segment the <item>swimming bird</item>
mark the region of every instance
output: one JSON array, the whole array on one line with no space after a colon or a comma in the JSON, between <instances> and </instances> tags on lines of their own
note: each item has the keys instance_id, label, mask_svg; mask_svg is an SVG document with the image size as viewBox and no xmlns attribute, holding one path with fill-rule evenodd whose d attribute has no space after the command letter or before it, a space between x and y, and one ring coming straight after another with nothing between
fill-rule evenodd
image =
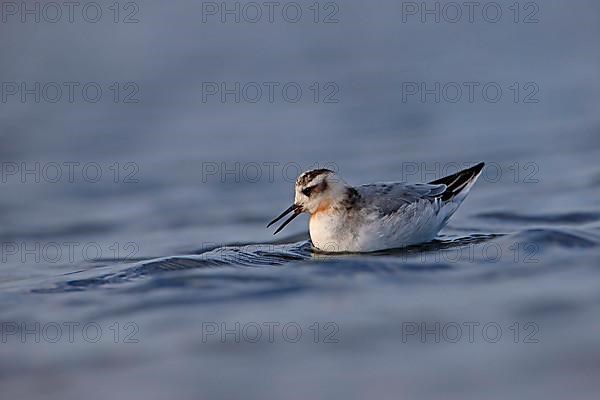
<instances>
[{"instance_id":1,"label":"swimming bird","mask_svg":"<svg viewBox=\"0 0 600 400\"><path fill-rule=\"evenodd\" d=\"M483 162L456 173L428 183L411 184L403 182L376 183L357 186L351 186L330 169L315 169L304 172L297 179L295 185L295 199L292 205L266 226L269 227L290 213L294 213L273 233L276 234L301 213L306 212L310 214L309 230L312 244L320 250L330 252L367 252L408 246L431 241L444 226L460 205L481 173L484 166Z\"/></svg>"}]
</instances>

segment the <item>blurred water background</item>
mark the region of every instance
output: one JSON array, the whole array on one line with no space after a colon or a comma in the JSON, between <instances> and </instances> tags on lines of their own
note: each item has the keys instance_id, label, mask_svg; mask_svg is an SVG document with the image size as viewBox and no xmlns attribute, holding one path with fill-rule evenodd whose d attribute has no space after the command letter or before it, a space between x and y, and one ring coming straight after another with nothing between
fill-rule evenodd
<instances>
[{"instance_id":1,"label":"blurred water background","mask_svg":"<svg viewBox=\"0 0 600 400\"><path fill-rule=\"evenodd\" d=\"M3 1L0 28L2 99L0 106L0 238L2 242L0 380L5 398L249 398L596 399L600 369L600 251L600 78L600 5L594 0L476 3L471 13L463 3L436 2L354 1L280 3L271 7L262 3L178 1L84 2L72 10L60 3ZM308 241L306 216L288 226L276 243L264 224L290 204L296 174L311 167L331 167L353 184L381 181L428 181L483 160L489 167L436 243L371 255L329 255L314 252Z\"/></svg>"}]
</instances>

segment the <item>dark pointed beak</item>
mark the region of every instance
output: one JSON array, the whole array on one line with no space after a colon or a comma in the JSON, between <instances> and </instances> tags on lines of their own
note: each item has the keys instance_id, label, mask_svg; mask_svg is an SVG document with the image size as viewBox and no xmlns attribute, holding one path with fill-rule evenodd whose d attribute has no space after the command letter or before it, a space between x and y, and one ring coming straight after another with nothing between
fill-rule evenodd
<instances>
[{"instance_id":1,"label":"dark pointed beak","mask_svg":"<svg viewBox=\"0 0 600 400\"><path fill-rule=\"evenodd\" d=\"M289 218L281 225L279 227L274 233L274 235L278 233L288 224L295 218L300 214L302 213L302 206L301 206L294 204L291 206L283 212L277 217L273 220L267 225L267 229L269 227L280 220L284 217L291 212L293 212L293 215Z\"/></svg>"}]
</instances>

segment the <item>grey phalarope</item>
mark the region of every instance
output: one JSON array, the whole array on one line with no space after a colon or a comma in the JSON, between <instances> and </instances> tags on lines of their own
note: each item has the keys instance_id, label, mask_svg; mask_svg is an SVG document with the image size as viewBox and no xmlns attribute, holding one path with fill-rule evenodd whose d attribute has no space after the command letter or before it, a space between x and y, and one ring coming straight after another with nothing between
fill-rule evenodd
<instances>
[{"instance_id":1,"label":"grey phalarope","mask_svg":"<svg viewBox=\"0 0 600 400\"><path fill-rule=\"evenodd\" d=\"M367 252L402 247L427 242L433 239L444 226L465 198L482 171L485 163L480 163L472 167L429 183L410 184L403 182L380 183L368 184L354 187L346 183L333 171L326 169L315 169L302 173L296 181L294 204L268 224L267 228L290 213L294 213L273 234L278 233L297 216L305 211L311 214L309 226L311 240L314 246L320 250L332 252Z\"/></svg>"}]
</instances>

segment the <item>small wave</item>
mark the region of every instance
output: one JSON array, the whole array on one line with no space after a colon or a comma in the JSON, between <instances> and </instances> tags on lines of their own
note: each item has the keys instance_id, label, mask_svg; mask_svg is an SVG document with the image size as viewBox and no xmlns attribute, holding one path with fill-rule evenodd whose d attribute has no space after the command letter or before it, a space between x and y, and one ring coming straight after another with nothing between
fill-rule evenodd
<instances>
[{"instance_id":1,"label":"small wave","mask_svg":"<svg viewBox=\"0 0 600 400\"><path fill-rule=\"evenodd\" d=\"M527 215L504 211L494 212L480 213L476 215L477 218L498 220L504 222L536 223L559 224L577 224L590 223L600 221L600 214L593 212L577 212L557 214L535 215Z\"/></svg>"},{"instance_id":2,"label":"small wave","mask_svg":"<svg viewBox=\"0 0 600 400\"><path fill-rule=\"evenodd\" d=\"M524 318L533 318L556 317L562 314L568 314L572 316L574 313L583 311L585 305L575 300L549 297L532 300L524 304L519 304L518 308L514 310L516 316Z\"/></svg>"},{"instance_id":3,"label":"small wave","mask_svg":"<svg viewBox=\"0 0 600 400\"><path fill-rule=\"evenodd\" d=\"M59 282L52 288L36 289L32 292L41 293L79 291L102 286L133 281L145 276L153 276L164 272L223 267L267 267L280 266L295 261L307 260L311 257L311 246L308 241L285 245L271 244L263 244L221 247L196 255L166 257L129 264L121 264L111 267L118 271L97 276L80 279L71 279L67 281ZM85 274L94 273L88 270Z\"/></svg>"},{"instance_id":4,"label":"small wave","mask_svg":"<svg viewBox=\"0 0 600 400\"><path fill-rule=\"evenodd\" d=\"M524 230L515 234L507 236L512 242L531 243L541 247L579 248L590 248L598 246L600 240L598 236L592 234L587 231L572 229L558 229L537 228Z\"/></svg>"}]
</instances>

